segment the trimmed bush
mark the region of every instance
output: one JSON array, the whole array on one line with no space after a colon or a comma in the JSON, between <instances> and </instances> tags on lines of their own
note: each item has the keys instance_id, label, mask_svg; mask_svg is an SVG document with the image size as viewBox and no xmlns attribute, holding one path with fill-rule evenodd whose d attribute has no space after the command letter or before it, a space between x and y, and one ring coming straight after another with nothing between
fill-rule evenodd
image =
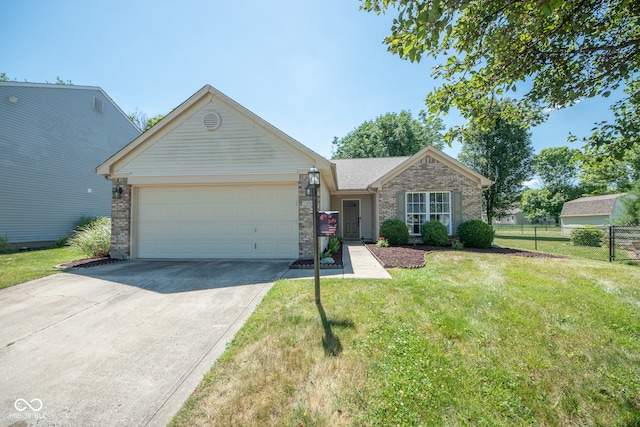
<instances>
[{"instance_id":1,"label":"trimmed bush","mask_svg":"<svg viewBox=\"0 0 640 427\"><path fill-rule=\"evenodd\" d=\"M106 217L97 217L93 221L77 227L75 235L68 241L69 245L78 249L87 256L92 258L97 257L104 257L109 255L111 236L111 219Z\"/></svg>"},{"instance_id":2,"label":"trimmed bush","mask_svg":"<svg viewBox=\"0 0 640 427\"><path fill-rule=\"evenodd\" d=\"M0 254L6 254L13 253L16 251L15 250L10 243L9 244L8 238L0 236Z\"/></svg>"},{"instance_id":3,"label":"trimmed bush","mask_svg":"<svg viewBox=\"0 0 640 427\"><path fill-rule=\"evenodd\" d=\"M605 236L605 232L597 227L593 226L586 225L572 230L570 236L570 240L573 245L578 246L601 247L603 243Z\"/></svg>"},{"instance_id":4,"label":"trimmed bush","mask_svg":"<svg viewBox=\"0 0 640 427\"><path fill-rule=\"evenodd\" d=\"M446 227L441 222L437 221L428 221L423 223L420 227L420 233L422 237L424 244L432 246L447 246L449 242L448 231Z\"/></svg>"},{"instance_id":5,"label":"trimmed bush","mask_svg":"<svg viewBox=\"0 0 640 427\"><path fill-rule=\"evenodd\" d=\"M386 238L382 237L377 241L376 245L382 248L386 248L390 246L388 241Z\"/></svg>"},{"instance_id":6,"label":"trimmed bush","mask_svg":"<svg viewBox=\"0 0 640 427\"><path fill-rule=\"evenodd\" d=\"M479 248L490 248L494 238L493 229L486 223L480 220L469 220L460 224L458 231L460 240L466 247Z\"/></svg>"},{"instance_id":7,"label":"trimmed bush","mask_svg":"<svg viewBox=\"0 0 640 427\"><path fill-rule=\"evenodd\" d=\"M330 237L327 249L331 254L333 254L337 253L340 247L341 243L341 241L339 237Z\"/></svg>"},{"instance_id":8,"label":"trimmed bush","mask_svg":"<svg viewBox=\"0 0 640 427\"><path fill-rule=\"evenodd\" d=\"M382 223L380 230L380 236L385 238L388 241L390 245L404 245L408 244L409 238L409 232L407 226L403 221L399 220L387 220Z\"/></svg>"}]
</instances>

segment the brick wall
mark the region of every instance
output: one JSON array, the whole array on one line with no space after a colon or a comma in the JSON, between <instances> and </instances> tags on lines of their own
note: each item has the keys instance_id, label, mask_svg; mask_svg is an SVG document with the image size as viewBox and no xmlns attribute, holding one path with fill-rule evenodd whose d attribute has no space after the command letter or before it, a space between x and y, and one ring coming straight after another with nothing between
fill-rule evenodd
<instances>
[{"instance_id":1,"label":"brick wall","mask_svg":"<svg viewBox=\"0 0 640 427\"><path fill-rule=\"evenodd\" d=\"M397 219L397 192L426 191L462 191L462 221L482 218L482 192L477 183L430 156L425 157L384 185L382 189L378 194L380 224L389 219Z\"/></svg>"},{"instance_id":2,"label":"brick wall","mask_svg":"<svg viewBox=\"0 0 640 427\"><path fill-rule=\"evenodd\" d=\"M112 229L110 257L120 259L130 259L131 204L131 186L129 186L126 178L112 179L112 190L118 187L122 188L122 197L118 199L112 199Z\"/></svg>"}]
</instances>

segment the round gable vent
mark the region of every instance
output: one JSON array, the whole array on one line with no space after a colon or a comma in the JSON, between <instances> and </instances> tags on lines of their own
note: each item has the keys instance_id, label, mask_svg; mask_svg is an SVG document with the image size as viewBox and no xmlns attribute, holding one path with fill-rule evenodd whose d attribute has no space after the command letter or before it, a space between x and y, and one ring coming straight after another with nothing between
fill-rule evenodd
<instances>
[{"instance_id":1,"label":"round gable vent","mask_svg":"<svg viewBox=\"0 0 640 427\"><path fill-rule=\"evenodd\" d=\"M221 118L219 114L215 112L210 112L205 115L203 121L204 127L208 130L214 131L218 129L220 129L219 128L221 124Z\"/></svg>"}]
</instances>

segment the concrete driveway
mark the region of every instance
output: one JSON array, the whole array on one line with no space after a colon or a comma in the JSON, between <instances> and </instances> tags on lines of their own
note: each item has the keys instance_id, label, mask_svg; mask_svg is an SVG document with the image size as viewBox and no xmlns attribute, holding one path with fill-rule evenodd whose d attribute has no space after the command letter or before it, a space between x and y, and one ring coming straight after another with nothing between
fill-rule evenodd
<instances>
[{"instance_id":1,"label":"concrete driveway","mask_svg":"<svg viewBox=\"0 0 640 427\"><path fill-rule=\"evenodd\" d=\"M243 261L208 260L204 261L128 261L51 276L0 291L0 426L19 425L99 426L166 425L208 371L225 346L277 279L286 272L288 261L253 261L250 265Z\"/></svg>"}]
</instances>

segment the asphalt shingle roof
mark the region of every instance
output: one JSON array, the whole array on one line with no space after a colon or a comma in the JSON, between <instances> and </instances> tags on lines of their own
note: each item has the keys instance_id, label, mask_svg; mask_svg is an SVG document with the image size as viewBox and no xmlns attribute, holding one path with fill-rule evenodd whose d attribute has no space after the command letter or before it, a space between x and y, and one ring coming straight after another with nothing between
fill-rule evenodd
<instances>
[{"instance_id":1,"label":"asphalt shingle roof","mask_svg":"<svg viewBox=\"0 0 640 427\"><path fill-rule=\"evenodd\" d=\"M335 159L331 160L336 166L338 186L339 190L361 190L366 189L374 182L411 157L401 157L366 158L346 159Z\"/></svg>"},{"instance_id":2,"label":"asphalt shingle roof","mask_svg":"<svg viewBox=\"0 0 640 427\"><path fill-rule=\"evenodd\" d=\"M599 196L585 197L564 203L561 215L561 217L579 216L590 216L611 215L613 212L616 200L626 194L624 192L619 194L615 194Z\"/></svg>"}]
</instances>

